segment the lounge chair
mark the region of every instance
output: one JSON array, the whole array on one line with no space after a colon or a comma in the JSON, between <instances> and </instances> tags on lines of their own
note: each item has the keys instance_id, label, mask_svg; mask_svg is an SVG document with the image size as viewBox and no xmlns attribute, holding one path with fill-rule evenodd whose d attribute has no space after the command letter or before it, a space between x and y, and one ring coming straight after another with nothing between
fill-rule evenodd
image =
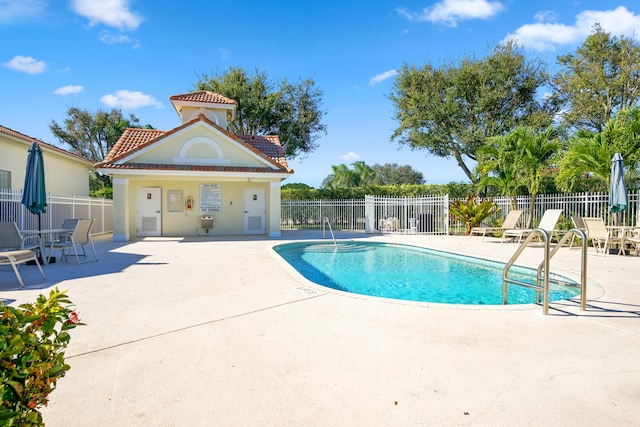
<instances>
[{"instance_id":1,"label":"lounge chair","mask_svg":"<svg viewBox=\"0 0 640 427\"><path fill-rule=\"evenodd\" d=\"M552 236L562 230L556 230L555 228L563 209L547 209L544 213L537 228L547 231ZM504 231L501 243L507 238L513 239L518 238L517 242L520 243L523 237L528 236L534 229L510 229Z\"/></svg>"},{"instance_id":2,"label":"lounge chair","mask_svg":"<svg viewBox=\"0 0 640 427\"><path fill-rule=\"evenodd\" d=\"M482 234L482 241L483 243L486 234L489 233L493 234L494 233L503 232L508 229L515 229L520 218L524 210L511 210L508 214L503 223L501 227L473 227L470 232L469 237L470 239L473 234Z\"/></svg>"},{"instance_id":3,"label":"lounge chair","mask_svg":"<svg viewBox=\"0 0 640 427\"><path fill-rule=\"evenodd\" d=\"M37 252L29 249L18 250L4 251L0 252L0 265L11 265L17 277L21 287L24 287L24 283L18 269L18 265L26 262L33 261L38 268L44 280L47 279L38 260Z\"/></svg>"},{"instance_id":4,"label":"lounge chair","mask_svg":"<svg viewBox=\"0 0 640 427\"><path fill-rule=\"evenodd\" d=\"M608 230L603 219L598 217L596 218L584 218L583 220L587 230L587 236L588 240L591 240L596 251L596 253L600 252L604 256L608 251L608 250L616 245L620 246L622 239L618 236L614 235L613 230ZM620 250L624 250L624 248L620 248Z\"/></svg>"},{"instance_id":5,"label":"lounge chair","mask_svg":"<svg viewBox=\"0 0 640 427\"><path fill-rule=\"evenodd\" d=\"M587 230L583 220L583 217L579 216L572 216L571 218L574 228L575 228L584 232L587 233ZM573 248L573 244L576 236L576 234L572 234L571 239L569 245L570 248Z\"/></svg>"},{"instance_id":6,"label":"lounge chair","mask_svg":"<svg viewBox=\"0 0 640 427\"><path fill-rule=\"evenodd\" d=\"M60 250L62 254L62 259L66 260L73 250L77 263L80 264L80 256L84 256L85 258L82 262L90 261L87 256L85 248L87 244L91 247L94 255L94 261L98 260L96 251L91 238L91 230L95 219L82 219L78 220L72 233L67 233L59 236L59 239L53 241L48 244L49 248L49 257L50 259L54 250ZM82 254L79 253L79 246L82 250Z\"/></svg>"}]
</instances>

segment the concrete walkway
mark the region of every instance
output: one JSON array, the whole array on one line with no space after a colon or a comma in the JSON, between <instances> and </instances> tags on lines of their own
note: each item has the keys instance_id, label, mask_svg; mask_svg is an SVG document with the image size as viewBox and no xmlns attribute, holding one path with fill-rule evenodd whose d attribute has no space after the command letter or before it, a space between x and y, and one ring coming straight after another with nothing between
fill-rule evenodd
<instances>
[{"instance_id":1,"label":"concrete walkway","mask_svg":"<svg viewBox=\"0 0 640 427\"><path fill-rule=\"evenodd\" d=\"M588 311L579 311L577 302L552 303L549 316L543 316L539 305L483 307L407 303L340 293L308 282L290 270L270 249L276 243L320 237L319 233L284 232L282 239L236 237L203 239L153 238L118 244L105 238L97 240L100 261L80 265L59 262L45 267L46 281L33 266L24 266L21 271L27 288L21 290L10 269L0 269L0 297L17 305L57 287L68 292L85 326L74 329L66 360L72 368L59 383L43 413L47 427L100 426L432 426L459 425L490 426L574 426L638 425L640 402L640 257L588 255ZM344 234L340 238L401 242L504 261L515 251L515 244L500 244L496 239L458 236L377 236ZM579 251L563 248L554 259L551 270L577 278L579 274ZM521 262L537 266L543 254L540 248L526 248Z\"/></svg>"}]
</instances>

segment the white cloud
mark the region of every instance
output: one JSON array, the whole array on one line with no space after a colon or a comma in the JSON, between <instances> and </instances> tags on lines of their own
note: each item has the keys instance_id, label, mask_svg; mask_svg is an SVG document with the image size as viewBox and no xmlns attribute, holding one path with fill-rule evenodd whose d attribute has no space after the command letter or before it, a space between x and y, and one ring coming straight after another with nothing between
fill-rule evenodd
<instances>
[{"instance_id":1,"label":"white cloud","mask_svg":"<svg viewBox=\"0 0 640 427\"><path fill-rule=\"evenodd\" d=\"M127 30L132 31L138 28L143 19L140 15L130 10L129 5L129 0L72 0L71 6L74 12L88 19L91 26L102 24L122 30Z\"/></svg>"},{"instance_id":2,"label":"white cloud","mask_svg":"<svg viewBox=\"0 0 640 427\"><path fill-rule=\"evenodd\" d=\"M39 61L29 56L16 56L8 62L5 62L3 65L8 68L12 69L16 71L24 72L30 74L38 74L42 73L46 71L46 63L43 61Z\"/></svg>"},{"instance_id":3,"label":"white cloud","mask_svg":"<svg viewBox=\"0 0 640 427\"><path fill-rule=\"evenodd\" d=\"M128 36L123 34L117 34L117 35L106 32L102 32L99 38L103 43L108 44L119 44L132 43L132 39Z\"/></svg>"},{"instance_id":4,"label":"white cloud","mask_svg":"<svg viewBox=\"0 0 640 427\"><path fill-rule=\"evenodd\" d=\"M410 12L405 9L397 9L398 13L410 21L427 22L438 23L453 27L457 26L458 22L462 20L475 19L486 19L502 11L505 7L501 2L484 0L443 0L431 6L425 8L419 12Z\"/></svg>"},{"instance_id":5,"label":"white cloud","mask_svg":"<svg viewBox=\"0 0 640 427\"><path fill-rule=\"evenodd\" d=\"M65 86L57 88L53 93L53 94L65 96L66 95L75 94L80 93L84 91L84 87L80 85L67 85L69 86Z\"/></svg>"},{"instance_id":6,"label":"white cloud","mask_svg":"<svg viewBox=\"0 0 640 427\"><path fill-rule=\"evenodd\" d=\"M109 94L100 98L101 103L113 108L132 109L136 109L141 107L152 106L156 108L162 108L162 104L153 97L138 91L119 90L114 94Z\"/></svg>"},{"instance_id":7,"label":"white cloud","mask_svg":"<svg viewBox=\"0 0 640 427\"><path fill-rule=\"evenodd\" d=\"M397 70L393 69L377 75L371 78L369 82L369 86L373 86L385 80L393 77L397 75L398 74Z\"/></svg>"},{"instance_id":8,"label":"white cloud","mask_svg":"<svg viewBox=\"0 0 640 427\"><path fill-rule=\"evenodd\" d=\"M628 10L623 5L613 10L603 11L584 11L577 15L574 25L566 25L555 22L555 16L547 13L538 13L535 18L538 22L521 26L513 33L508 35L507 39L513 38L525 47L536 50L555 50L555 46L581 42L593 31L594 23L599 23L604 30L618 36L625 35L631 37L637 36L637 30L640 26L640 16L636 15Z\"/></svg>"},{"instance_id":9,"label":"white cloud","mask_svg":"<svg viewBox=\"0 0 640 427\"><path fill-rule=\"evenodd\" d=\"M553 11L547 10L543 10L545 11L538 11L534 16L534 20L538 22L552 21L556 21L558 18L558 14Z\"/></svg>"},{"instance_id":10,"label":"white cloud","mask_svg":"<svg viewBox=\"0 0 640 427\"><path fill-rule=\"evenodd\" d=\"M352 151L349 151L348 153L341 156L340 155L340 159L346 162L360 159L360 156L356 153Z\"/></svg>"},{"instance_id":11,"label":"white cloud","mask_svg":"<svg viewBox=\"0 0 640 427\"><path fill-rule=\"evenodd\" d=\"M10 22L22 18L30 18L39 16L46 10L46 2L43 0L22 0L18 1L14 0L0 0L0 22Z\"/></svg>"}]
</instances>

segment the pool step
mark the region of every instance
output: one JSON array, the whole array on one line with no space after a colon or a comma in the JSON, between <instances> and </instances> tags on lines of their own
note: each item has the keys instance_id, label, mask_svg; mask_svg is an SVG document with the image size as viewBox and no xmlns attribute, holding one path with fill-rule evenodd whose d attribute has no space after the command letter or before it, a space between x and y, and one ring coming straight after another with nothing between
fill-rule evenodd
<instances>
[{"instance_id":1,"label":"pool step","mask_svg":"<svg viewBox=\"0 0 640 427\"><path fill-rule=\"evenodd\" d=\"M373 246L364 246L358 243L354 242L339 242L336 244L331 243L321 244L315 244L311 246L302 248L304 252L314 253L335 252L362 252L374 250L376 248Z\"/></svg>"}]
</instances>

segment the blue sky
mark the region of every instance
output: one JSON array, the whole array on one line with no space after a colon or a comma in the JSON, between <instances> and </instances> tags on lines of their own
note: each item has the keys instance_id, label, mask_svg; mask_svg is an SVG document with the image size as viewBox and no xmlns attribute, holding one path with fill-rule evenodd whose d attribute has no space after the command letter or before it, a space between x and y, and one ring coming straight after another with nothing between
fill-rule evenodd
<instances>
[{"instance_id":1,"label":"blue sky","mask_svg":"<svg viewBox=\"0 0 640 427\"><path fill-rule=\"evenodd\" d=\"M412 151L389 140L395 126L393 107L387 96L391 91L396 70L406 63L420 65L456 61L465 56L485 56L499 41L515 36L531 56L541 57L553 69L557 55L576 50L597 22L615 35L640 36L640 4L630 1L498 0L393 0L301 2L284 0L277 2L247 0L243 2L120 0L101 1L93 0L0 0L0 124L65 149L48 130L52 119L62 124L70 106L91 110L119 108L140 118L141 123L168 130L181 123L168 98L172 95L190 91L198 75L234 66L263 70L274 80L312 77L324 93L323 106L328 133L318 140L319 149L303 158L289 161L296 174L285 182L302 182L318 188L334 165L365 161L368 165L390 163L406 164L423 173L427 184L467 180L454 160L434 157L424 151Z\"/></svg>"}]
</instances>

